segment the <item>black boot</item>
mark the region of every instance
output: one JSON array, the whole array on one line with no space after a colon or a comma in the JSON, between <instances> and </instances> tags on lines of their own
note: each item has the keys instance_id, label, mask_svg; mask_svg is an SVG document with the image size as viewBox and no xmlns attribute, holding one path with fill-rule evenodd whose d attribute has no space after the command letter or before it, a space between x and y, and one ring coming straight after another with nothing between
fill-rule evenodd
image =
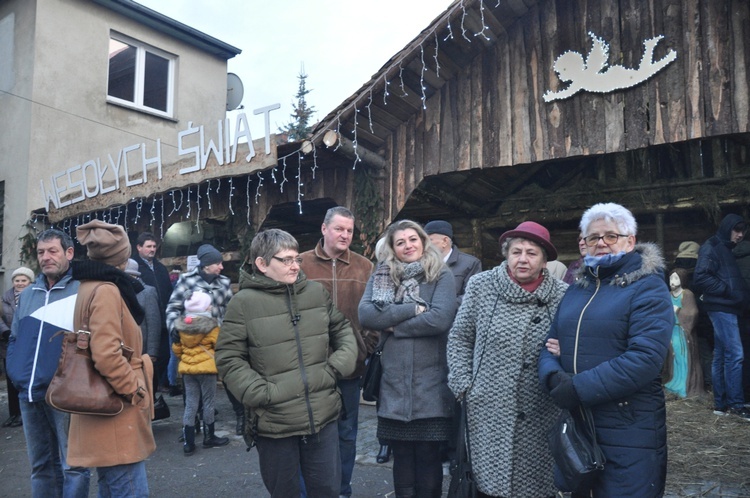
<instances>
[{"instance_id":1,"label":"black boot","mask_svg":"<svg viewBox=\"0 0 750 498\"><path fill-rule=\"evenodd\" d=\"M244 411L240 413L237 413L236 430L236 435L244 435L245 416Z\"/></svg>"},{"instance_id":2,"label":"black boot","mask_svg":"<svg viewBox=\"0 0 750 498\"><path fill-rule=\"evenodd\" d=\"M205 424L203 428L204 432L203 447L218 447L223 446L229 443L229 439L226 437L217 437L214 433L215 427L215 423Z\"/></svg>"},{"instance_id":3,"label":"black boot","mask_svg":"<svg viewBox=\"0 0 750 498\"><path fill-rule=\"evenodd\" d=\"M376 458L377 463L387 463L390 459L391 453L391 449L389 445L385 444L381 444L379 452Z\"/></svg>"},{"instance_id":4,"label":"black boot","mask_svg":"<svg viewBox=\"0 0 750 498\"><path fill-rule=\"evenodd\" d=\"M194 428L195 426L195 432L196 434L200 434L201 432L201 422L199 417L198 414L196 414Z\"/></svg>"},{"instance_id":5,"label":"black boot","mask_svg":"<svg viewBox=\"0 0 750 498\"><path fill-rule=\"evenodd\" d=\"M192 455L195 450L195 426L183 426L183 436L184 438L183 451L186 456Z\"/></svg>"}]
</instances>

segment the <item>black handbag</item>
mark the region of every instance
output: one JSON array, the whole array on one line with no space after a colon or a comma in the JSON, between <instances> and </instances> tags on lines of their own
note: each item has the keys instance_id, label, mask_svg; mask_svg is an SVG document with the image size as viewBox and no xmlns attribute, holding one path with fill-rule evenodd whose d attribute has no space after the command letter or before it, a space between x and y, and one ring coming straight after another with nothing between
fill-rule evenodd
<instances>
[{"instance_id":1,"label":"black handbag","mask_svg":"<svg viewBox=\"0 0 750 498\"><path fill-rule=\"evenodd\" d=\"M460 402L459 420L455 458L451 461L450 470L451 479L448 492L448 498L476 498L477 494L477 489L472 470L470 446L469 442L468 425L466 410L466 400Z\"/></svg>"},{"instance_id":2,"label":"black handbag","mask_svg":"<svg viewBox=\"0 0 750 498\"><path fill-rule=\"evenodd\" d=\"M382 373L381 357L384 345L390 334L389 332L383 341L377 347L370 357L362 382L362 398L366 401L374 402L378 400Z\"/></svg>"},{"instance_id":3,"label":"black handbag","mask_svg":"<svg viewBox=\"0 0 750 498\"><path fill-rule=\"evenodd\" d=\"M153 421L155 421L169 418L171 416L169 407L161 394L156 399L154 405L154 416Z\"/></svg>"},{"instance_id":4,"label":"black handbag","mask_svg":"<svg viewBox=\"0 0 750 498\"><path fill-rule=\"evenodd\" d=\"M574 492L586 490L603 471L606 459L597 442L593 417L589 409L580 405L574 412L562 409L556 421L548 433L548 441L551 452L559 471L566 492ZM578 337L576 337L576 348L574 352L574 374L576 374Z\"/></svg>"},{"instance_id":5,"label":"black handbag","mask_svg":"<svg viewBox=\"0 0 750 498\"><path fill-rule=\"evenodd\" d=\"M573 412L563 409L548 434L548 440L551 452L560 472L565 487L564 491L575 492L589 488L594 480L603 471L606 460L604 455L597 442L593 419L589 409L580 407Z\"/></svg>"}]
</instances>

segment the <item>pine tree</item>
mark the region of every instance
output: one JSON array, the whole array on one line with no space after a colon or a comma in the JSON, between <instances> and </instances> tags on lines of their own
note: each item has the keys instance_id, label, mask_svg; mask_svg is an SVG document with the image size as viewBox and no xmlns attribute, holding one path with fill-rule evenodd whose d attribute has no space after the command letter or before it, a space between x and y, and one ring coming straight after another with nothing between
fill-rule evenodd
<instances>
[{"instance_id":1,"label":"pine tree","mask_svg":"<svg viewBox=\"0 0 750 498\"><path fill-rule=\"evenodd\" d=\"M307 104L306 97L312 90L306 89L306 79L308 75L305 73L303 65L298 76L299 84L296 96L297 104L292 104L294 112L290 115L291 119L286 126L279 128L279 133L286 134L288 142L304 141L312 130L312 125L310 121L315 112L315 108Z\"/></svg>"}]
</instances>

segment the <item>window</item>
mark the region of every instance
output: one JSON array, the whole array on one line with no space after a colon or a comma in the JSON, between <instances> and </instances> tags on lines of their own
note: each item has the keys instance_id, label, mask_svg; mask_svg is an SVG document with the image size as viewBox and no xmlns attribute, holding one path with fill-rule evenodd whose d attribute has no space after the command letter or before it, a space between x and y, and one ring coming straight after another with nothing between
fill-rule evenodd
<instances>
[{"instance_id":1,"label":"window","mask_svg":"<svg viewBox=\"0 0 750 498\"><path fill-rule=\"evenodd\" d=\"M136 108L169 117L173 116L173 98L174 70L175 58L161 51L123 37L110 37L109 49L108 101Z\"/></svg>"}]
</instances>

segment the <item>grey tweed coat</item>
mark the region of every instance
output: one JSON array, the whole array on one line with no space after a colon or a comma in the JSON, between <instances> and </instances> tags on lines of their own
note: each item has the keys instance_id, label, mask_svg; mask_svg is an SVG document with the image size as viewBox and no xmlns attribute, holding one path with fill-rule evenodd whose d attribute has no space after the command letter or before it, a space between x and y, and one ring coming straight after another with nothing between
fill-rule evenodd
<instances>
[{"instance_id":1,"label":"grey tweed coat","mask_svg":"<svg viewBox=\"0 0 750 498\"><path fill-rule=\"evenodd\" d=\"M565 283L550 276L547 270L543 269L544 281L533 293L529 293L510 279L505 261L500 266L472 277L449 335L448 350L449 386L456 396L466 393L472 462L478 489L487 495L512 497L541 497L554 495L556 491L553 482L553 461L548 449L546 434L559 411L548 396L540 390L537 372L537 362L554 316L567 287Z\"/></svg>"}]
</instances>

